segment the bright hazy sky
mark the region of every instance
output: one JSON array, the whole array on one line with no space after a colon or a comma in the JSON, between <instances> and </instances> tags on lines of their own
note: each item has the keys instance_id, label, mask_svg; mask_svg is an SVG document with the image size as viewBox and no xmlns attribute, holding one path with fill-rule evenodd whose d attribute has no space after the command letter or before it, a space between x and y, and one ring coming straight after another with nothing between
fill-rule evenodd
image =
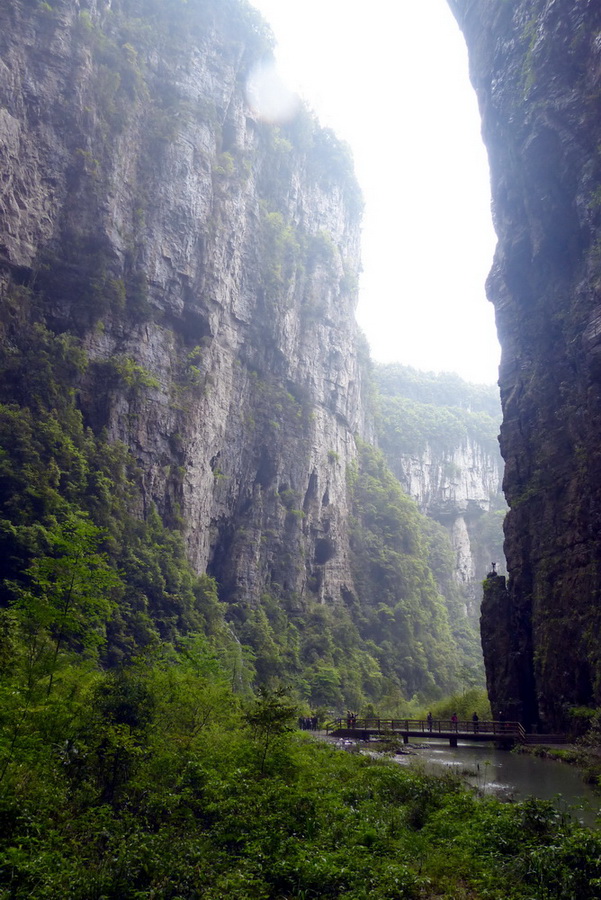
<instances>
[{"instance_id":1,"label":"bright hazy sky","mask_svg":"<svg viewBox=\"0 0 601 900\"><path fill-rule=\"evenodd\" d=\"M485 298L484 282L491 263L495 240L491 222L488 172L475 95L469 83L465 42L444 0L251 0L271 24L278 42L277 59L280 73L289 86L300 93L323 122L350 144L366 204L363 232L363 263L358 320L367 336L374 359L383 362L397 361L429 371L455 371L468 380L495 383L499 357L492 306Z\"/></svg>"}]
</instances>

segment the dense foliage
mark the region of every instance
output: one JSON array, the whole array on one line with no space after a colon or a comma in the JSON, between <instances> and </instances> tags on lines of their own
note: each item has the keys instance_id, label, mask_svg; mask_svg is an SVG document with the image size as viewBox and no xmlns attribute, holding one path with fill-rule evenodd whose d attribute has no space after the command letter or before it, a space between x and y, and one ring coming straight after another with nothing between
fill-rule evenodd
<instances>
[{"instance_id":1,"label":"dense foliage","mask_svg":"<svg viewBox=\"0 0 601 900\"><path fill-rule=\"evenodd\" d=\"M411 700L417 703L430 701L462 685L482 684L482 666L477 634L465 615L462 598L453 580L451 553L446 532L419 513L415 505L402 491L379 453L367 446L361 446L358 465L347 474L352 506L352 581L356 591L346 590L342 604L323 604L309 594L302 598L282 592L263 595L256 606L242 600L228 605L227 616L243 644L251 650L252 668L259 683L274 688L285 684L301 702L333 712L369 704L391 714L400 714ZM329 543L323 538L318 550L327 557Z\"/></svg>"},{"instance_id":2,"label":"dense foliage","mask_svg":"<svg viewBox=\"0 0 601 900\"><path fill-rule=\"evenodd\" d=\"M34 597L48 599L62 592L61 580L75 585L73 602L81 605L85 621L93 620L99 639L105 639L109 628L114 662L128 654L128 649L160 640L169 640L192 629L212 629L221 614L214 587L208 579L196 578L186 563L183 544L177 532L165 528L153 510L144 522L130 513L139 505L139 485L135 465L125 447L87 429L77 403L78 376L90 365L79 340L68 334L55 334L40 321L35 309L29 310L31 321L26 321L31 294L22 287L5 298L0 309L3 326L0 378L0 575L4 589L4 602L32 603ZM11 327L11 306L18 301L22 318L18 327Z\"/></svg>"},{"instance_id":3,"label":"dense foliage","mask_svg":"<svg viewBox=\"0 0 601 900\"><path fill-rule=\"evenodd\" d=\"M352 544L354 581L360 601L353 609L354 617L363 636L373 642L380 665L396 687L401 697L409 698L415 693L433 697L458 687L459 665L477 666L479 659L477 638L463 614L460 596L451 590L446 603L433 576L433 569L445 570L450 583L452 568L449 547L437 528L420 514L415 503L403 493L398 482L388 469L382 455L367 445L361 445L358 471L349 474L353 501L354 523Z\"/></svg>"},{"instance_id":4,"label":"dense foliage","mask_svg":"<svg viewBox=\"0 0 601 900\"><path fill-rule=\"evenodd\" d=\"M439 374L417 370L409 366L394 363L375 365L376 377L380 392L386 396L403 396L418 403L441 407L454 407L485 414L496 421L500 415L500 403L498 390L495 386L469 383L455 373L447 372Z\"/></svg>"},{"instance_id":5,"label":"dense foliage","mask_svg":"<svg viewBox=\"0 0 601 900\"><path fill-rule=\"evenodd\" d=\"M428 445L442 451L452 451L469 437L495 456L499 454L497 438L501 413L498 392L493 386L469 384L451 372L437 375L394 364L376 366L374 372L380 396L379 429L383 447L390 454L409 454L422 452Z\"/></svg>"},{"instance_id":6,"label":"dense foliage","mask_svg":"<svg viewBox=\"0 0 601 900\"><path fill-rule=\"evenodd\" d=\"M15 286L2 300L2 368L0 375L0 567L5 607L22 618L37 668L31 678L45 684L77 652L112 668L162 641L174 645L188 633L206 634L229 666L232 683L243 693L254 683L277 688L285 683L304 707L342 711L369 703L396 714L415 693L425 702L461 685L462 669L478 665L477 643L461 614L459 602L446 608L428 564L444 578L451 568L433 528L402 493L380 457L363 447L359 469L348 475L355 517L354 536L357 594L348 593L347 603L336 608L285 594L265 594L258 605L220 603L213 579L191 572L178 527L167 527L152 507L143 519L134 513L141 508L139 472L125 447L86 427L78 400L82 384L95 384L99 372L102 384L130 392L152 389L152 377L131 360L119 358L91 364L77 335L52 331L42 317L44 294ZM328 546L318 548L327 557Z\"/></svg>"},{"instance_id":7,"label":"dense foliage","mask_svg":"<svg viewBox=\"0 0 601 900\"><path fill-rule=\"evenodd\" d=\"M321 742L303 741L292 732L294 708L281 693L264 692L254 701L242 704L231 692L227 673L205 640L195 638L181 644L180 652L147 652L117 671L103 675L89 670L82 658L63 667L50 694L42 690L24 712L5 702L0 720L0 898L40 900L139 900L143 898L233 900L322 897L379 900L441 898L488 900L595 900L601 883L601 838L563 819L546 803L503 804L493 799L479 800L452 778L437 779L420 770L349 755ZM16 638L2 657L5 689L3 700L27 690L27 663Z\"/></svg>"}]
</instances>

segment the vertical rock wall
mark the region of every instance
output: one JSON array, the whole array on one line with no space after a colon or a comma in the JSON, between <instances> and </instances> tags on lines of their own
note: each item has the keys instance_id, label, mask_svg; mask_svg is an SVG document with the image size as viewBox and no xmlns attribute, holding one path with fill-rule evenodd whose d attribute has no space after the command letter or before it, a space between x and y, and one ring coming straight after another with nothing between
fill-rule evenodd
<instances>
[{"instance_id":1,"label":"vertical rock wall","mask_svg":"<svg viewBox=\"0 0 601 900\"><path fill-rule=\"evenodd\" d=\"M354 319L359 258L360 196L347 149L304 110L276 125L257 110L257 93L247 91L249 74L270 57L270 40L264 24L243 0L56 0L9 0L0 7L0 290L4 397L11 397L10 353L39 329L79 361L56 381L77 399L84 421L103 444L121 441L136 460L140 484L128 502L142 518L156 508L166 526L182 531L195 570L214 576L233 631L255 656L257 680L290 678L311 702L337 708L370 700L392 704L419 691L433 697L456 689L464 662L480 667L475 639L459 613L455 590L440 594L450 569L445 549L372 448L374 437L362 396L362 370L367 361ZM36 405L32 390L21 397L24 407Z\"/></svg>"},{"instance_id":2,"label":"vertical rock wall","mask_svg":"<svg viewBox=\"0 0 601 900\"><path fill-rule=\"evenodd\" d=\"M9 0L0 7L0 268L3 287L22 283L44 300L44 316L56 331L73 330L80 334L92 362L79 393L87 422L126 443L141 465L146 508L154 503L167 521L183 522L194 565L217 576L223 597L255 603L263 591L338 601L349 580L348 511L345 469L356 456L354 433L370 434L364 420L354 318L359 251L360 198L344 148L303 113L282 128L265 123L249 105L245 89L248 73L269 49L263 26L244 4L206 0L185 4L171 0L56 0L50 5Z\"/></svg>"},{"instance_id":3,"label":"vertical rock wall","mask_svg":"<svg viewBox=\"0 0 601 900\"><path fill-rule=\"evenodd\" d=\"M601 566L601 250L601 7L596 0L449 0L469 46L472 80L478 95L491 168L495 228L500 239L487 289L494 304L503 353L500 374L503 415L501 446L506 465L504 486L510 510L506 523L507 588L483 603L482 630L492 704L507 715L556 729L567 725L572 706L601 705L601 654L599 650Z\"/></svg>"}]
</instances>

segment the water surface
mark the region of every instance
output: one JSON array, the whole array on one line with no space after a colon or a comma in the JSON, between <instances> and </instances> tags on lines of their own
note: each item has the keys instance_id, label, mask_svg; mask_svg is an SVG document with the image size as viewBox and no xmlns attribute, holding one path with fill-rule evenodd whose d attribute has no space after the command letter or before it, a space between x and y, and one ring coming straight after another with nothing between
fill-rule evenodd
<instances>
[{"instance_id":1,"label":"water surface","mask_svg":"<svg viewBox=\"0 0 601 900\"><path fill-rule=\"evenodd\" d=\"M597 817L601 809L601 797L583 782L581 771L565 763L497 749L491 744L481 744L459 743L457 748L449 747L448 742L431 740L422 744L409 746L415 755L401 755L394 758L401 764L409 764L417 759L421 760L429 767L452 769L484 793L493 793L503 798L520 800L531 796L545 800L551 800L561 812L567 812L582 823L592 827L597 824Z\"/></svg>"}]
</instances>

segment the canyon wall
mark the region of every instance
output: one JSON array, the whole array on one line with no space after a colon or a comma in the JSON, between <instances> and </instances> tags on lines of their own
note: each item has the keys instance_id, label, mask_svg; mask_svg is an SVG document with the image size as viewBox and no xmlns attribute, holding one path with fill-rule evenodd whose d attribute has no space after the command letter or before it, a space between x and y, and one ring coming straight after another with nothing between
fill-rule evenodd
<instances>
[{"instance_id":1,"label":"canyon wall","mask_svg":"<svg viewBox=\"0 0 601 900\"><path fill-rule=\"evenodd\" d=\"M246 654L249 682L293 685L301 698L336 709L369 701L396 703L421 691L431 698L456 688L466 655L479 670L479 648L453 595L445 601L429 564L446 552L374 450L375 432L363 385L368 356L355 324L362 202L348 149L293 100L283 116L269 104L282 90L269 74L271 34L246 0L9 0L0 7L0 395L11 475L9 491L0 484L0 546L5 580L26 576L35 528L60 528L70 503L93 520L118 479L101 478L86 433L101 446L103 458L127 454L130 485L118 513L97 522L112 531L106 550L131 564L132 590L118 630L120 659L151 641L158 607L161 639L175 640L192 627L164 586L171 578L161 543L183 539L196 575L217 586L225 630ZM36 430L43 431L34 492L52 499L27 503L27 516L19 512L22 460L29 455ZM59 450L76 441L88 449L89 484L71 472L73 460ZM131 549L138 522L153 530L157 512L171 539L156 529L151 553ZM12 441L10 423L21 422L20 443ZM150 565L157 590L144 577Z\"/></svg>"},{"instance_id":2,"label":"canyon wall","mask_svg":"<svg viewBox=\"0 0 601 900\"><path fill-rule=\"evenodd\" d=\"M446 526L456 558L455 577L465 590L470 614L479 608L481 580L489 569L492 558L499 566L499 572L505 567L500 543L502 519L497 515L498 532L491 536L493 540L478 541L488 513L502 512L503 506L501 491L502 475L502 462L499 456L489 451L474 439L467 438L460 445L441 449L429 443L421 454L401 455L392 467L407 493L416 501L421 512Z\"/></svg>"},{"instance_id":3,"label":"canyon wall","mask_svg":"<svg viewBox=\"0 0 601 900\"><path fill-rule=\"evenodd\" d=\"M380 394L377 422L378 437L390 467L407 493L417 504L421 512L444 527L448 535L454 556L453 572L455 580L462 592L466 614L477 619L480 613L481 583L495 561L500 574L505 571L502 525L506 506L502 492L503 462L499 452L498 435L501 412L497 388L493 386L469 384L452 373L425 373L399 364L375 365L374 373Z\"/></svg>"},{"instance_id":4,"label":"canyon wall","mask_svg":"<svg viewBox=\"0 0 601 900\"><path fill-rule=\"evenodd\" d=\"M263 122L247 101L244 82L269 42L257 17L242 23L232 4L202 3L192 12L178 3L109 2L79 3L75 0L52 5L9 2L0 11L0 163L3 174L0 222L3 273L45 291L47 316L56 330L77 330L94 365L80 391L88 423L130 446L143 472L144 501L168 518L183 515L191 559L199 570L211 569L226 596L256 600L268 581L303 595L309 580L320 597L338 601L349 577L345 466L356 457L353 433L365 432L353 313L359 254L360 197L344 149L306 115L291 135Z\"/></svg>"},{"instance_id":5,"label":"canyon wall","mask_svg":"<svg viewBox=\"0 0 601 900\"><path fill-rule=\"evenodd\" d=\"M469 44L471 78L478 96L491 171L494 222L499 241L488 285L502 346L500 382L503 417L501 449L505 462L504 488L510 509L505 525L508 584L497 581L485 597L482 613L482 632L489 687L495 712L552 729L569 725L574 708L601 705L601 656L599 651L601 552L601 363L601 201L601 117L601 6L592 0L489 0L448 0Z\"/></svg>"}]
</instances>

